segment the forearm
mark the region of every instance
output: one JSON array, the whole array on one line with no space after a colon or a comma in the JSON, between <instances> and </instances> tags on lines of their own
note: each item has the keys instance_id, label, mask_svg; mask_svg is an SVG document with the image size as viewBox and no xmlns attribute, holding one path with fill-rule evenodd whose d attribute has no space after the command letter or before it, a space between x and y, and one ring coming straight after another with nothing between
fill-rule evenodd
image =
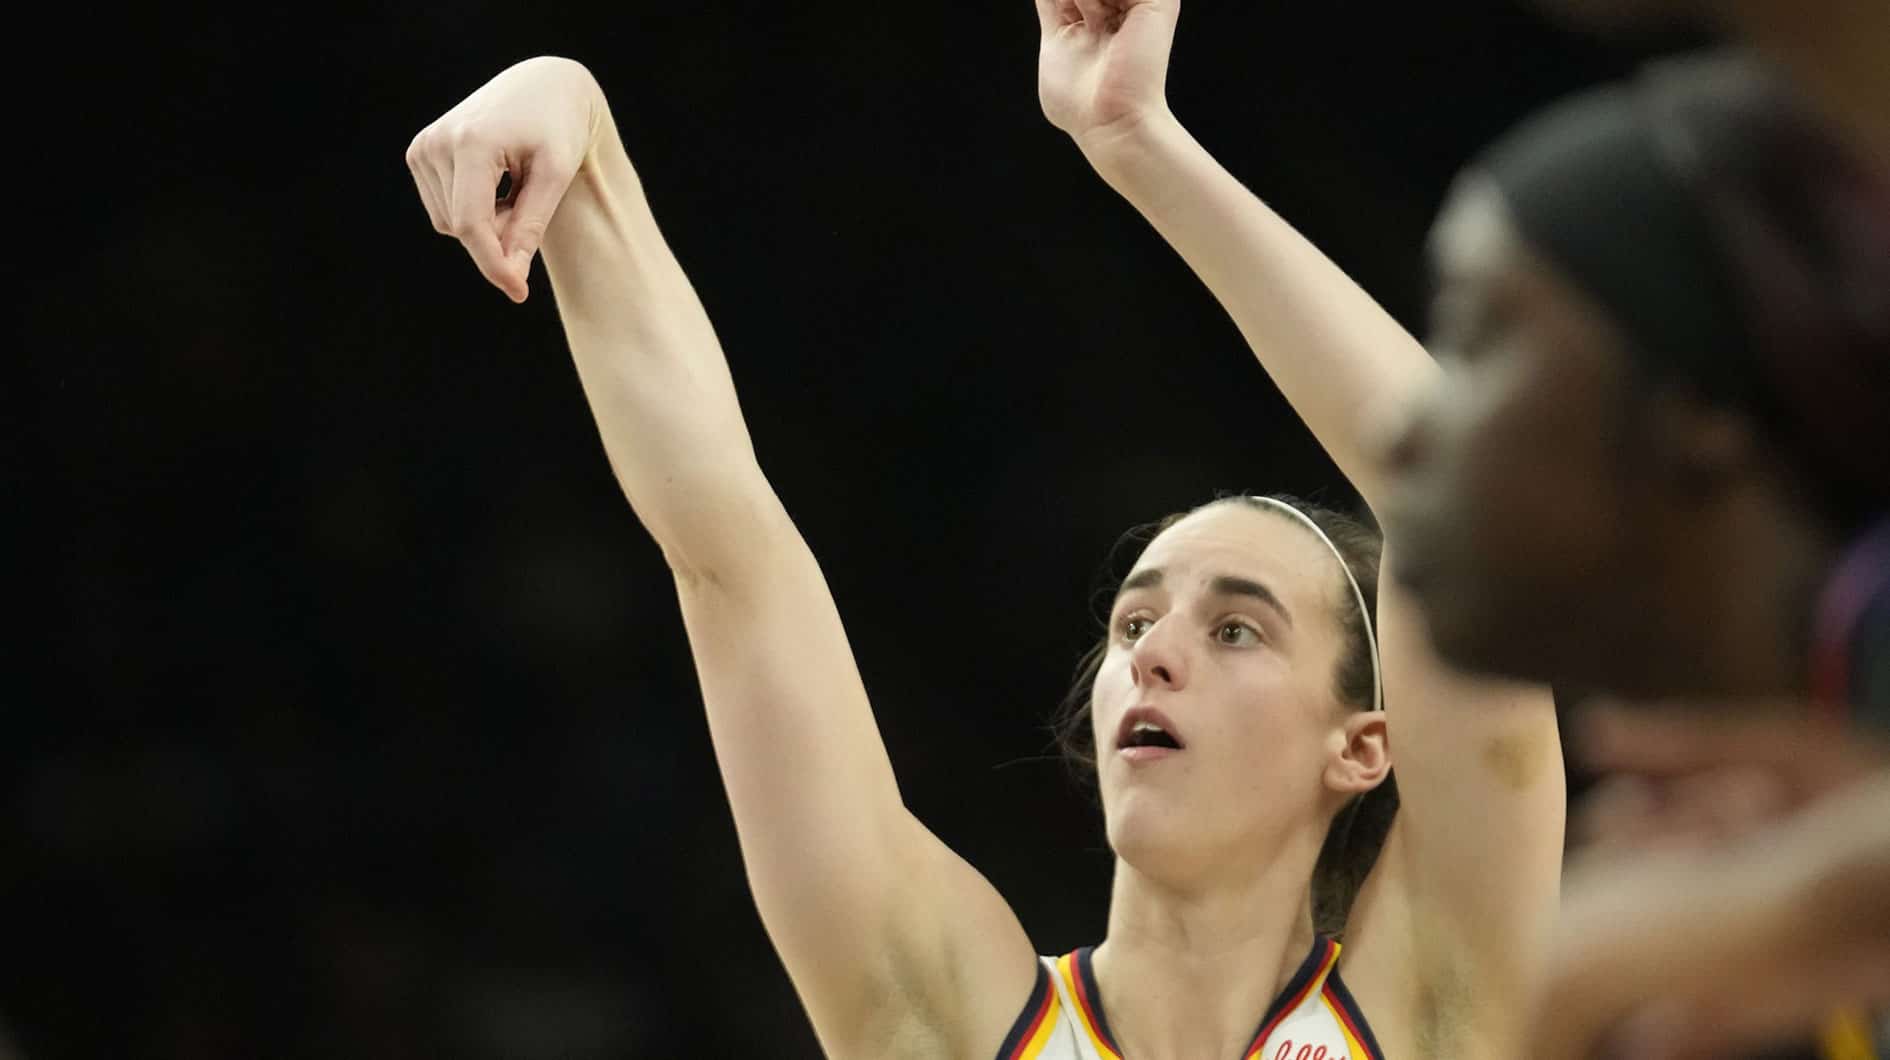
<instances>
[{"instance_id":1,"label":"forearm","mask_svg":"<svg viewBox=\"0 0 1890 1060\"><path fill-rule=\"evenodd\" d=\"M758 467L722 350L698 296L662 237L631 163L606 113L593 146L547 230L542 250L567 338L610 463L630 503L678 572L712 572L752 551L759 535L792 532Z\"/></svg>"},{"instance_id":2,"label":"forearm","mask_svg":"<svg viewBox=\"0 0 1890 1060\"><path fill-rule=\"evenodd\" d=\"M1798 922L1797 934L1825 946L1868 945L1884 967L1890 970L1890 771L1886 770L1854 784L1795 819L1779 848L1749 851L1754 867L1769 859L1796 867L1791 895Z\"/></svg>"},{"instance_id":3,"label":"forearm","mask_svg":"<svg viewBox=\"0 0 1890 1060\"><path fill-rule=\"evenodd\" d=\"M1377 493L1379 477L1364 437L1367 406L1417 389L1434 366L1420 344L1341 269L1229 174L1172 116L1164 114L1141 121L1133 130L1078 143L1095 170L1136 208L1185 260L1229 313L1262 364L1332 458L1369 503Z\"/></svg>"},{"instance_id":4,"label":"forearm","mask_svg":"<svg viewBox=\"0 0 1890 1060\"><path fill-rule=\"evenodd\" d=\"M1683 931L1651 943L1705 970L1710 967L1728 971L1760 958L1776 962L1804 962L1803 974L1814 974L1813 965L1849 947L1865 946L1890 959L1890 772L1882 772L1849 785L1779 823L1721 850L1698 855L1676 855L1678 863L1688 866L1668 894Z\"/></svg>"},{"instance_id":5,"label":"forearm","mask_svg":"<svg viewBox=\"0 0 1890 1060\"><path fill-rule=\"evenodd\" d=\"M1835 1007L1880 1003L1890 996L1890 797L1890 772L1850 786L1845 792L1726 848L1657 851L1575 873L1570 880L1563 929L1564 963L1547 996L1555 1000L1548 1022L1604 1024L1651 998L1667 998L1713 1013L1730 1039L1753 1038L1805 1028Z\"/></svg>"},{"instance_id":6,"label":"forearm","mask_svg":"<svg viewBox=\"0 0 1890 1060\"><path fill-rule=\"evenodd\" d=\"M1697 1005L1725 1004L1728 1029L1752 1038L1807 1028L1839 1008L1874 1007L1890 999L1890 848L1890 773L1855 785L1698 867L1693 879L1673 881L1682 930L1672 934L1656 926L1661 954L1644 965L1667 981L1692 983ZM1755 967L1769 970L1764 977L1754 977Z\"/></svg>"}]
</instances>

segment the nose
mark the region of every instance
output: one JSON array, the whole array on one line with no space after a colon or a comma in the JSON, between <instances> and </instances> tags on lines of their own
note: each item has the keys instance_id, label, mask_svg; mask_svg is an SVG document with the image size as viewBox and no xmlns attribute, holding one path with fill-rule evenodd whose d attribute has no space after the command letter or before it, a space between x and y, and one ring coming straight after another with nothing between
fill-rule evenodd
<instances>
[{"instance_id":1,"label":"nose","mask_svg":"<svg viewBox=\"0 0 1890 1060\"><path fill-rule=\"evenodd\" d=\"M1180 623L1166 618L1157 621L1135 644L1130 659L1131 678L1136 687L1177 691L1186 686L1188 668Z\"/></svg>"}]
</instances>

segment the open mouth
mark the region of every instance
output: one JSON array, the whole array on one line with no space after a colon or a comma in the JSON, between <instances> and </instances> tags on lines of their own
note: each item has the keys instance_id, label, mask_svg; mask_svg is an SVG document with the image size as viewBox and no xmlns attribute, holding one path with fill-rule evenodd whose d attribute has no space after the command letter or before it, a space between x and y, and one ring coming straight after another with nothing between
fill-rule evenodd
<instances>
[{"instance_id":1,"label":"open mouth","mask_svg":"<svg viewBox=\"0 0 1890 1060\"><path fill-rule=\"evenodd\" d=\"M1160 749L1176 751L1183 749L1185 745L1176 732L1173 723L1158 711L1148 708L1136 708L1125 715L1119 729L1116 743L1118 750L1125 752L1140 749Z\"/></svg>"},{"instance_id":2,"label":"open mouth","mask_svg":"<svg viewBox=\"0 0 1890 1060\"><path fill-rule=\"evenodd\" d=\"M1121 742L1123 748L1144 747L1161 747L1178 750L1182 747L1176 739L1160 727L1148 722L1143 722L1137 724Z\"/></svg>"}]
</instances>

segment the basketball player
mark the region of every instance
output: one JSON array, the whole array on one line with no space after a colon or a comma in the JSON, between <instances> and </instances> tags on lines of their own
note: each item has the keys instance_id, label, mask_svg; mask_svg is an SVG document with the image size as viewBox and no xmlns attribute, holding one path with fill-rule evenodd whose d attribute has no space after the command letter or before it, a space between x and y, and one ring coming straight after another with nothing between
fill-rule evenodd
<instances>
[{"instance_id":1,"label":"basketball player","mask_svg":"<svg viewBox=\"0 0 1890 1060\"><path fill-rule=\"evenodd\" d=\"M407 160L436 229L459 238L490 283L523 301L531 258L542 248L572 353L617 479L671 566L754 899L825 1049L837 1056L1016 1057L1515 1058L1522 1017L1520 986L1536 968L1555 908L1565 799L1553 712L1545 691L1458 677L1429 654L1405 596L1391 587L1372 606L1371 547L1283 502L1258 497L1212 503L1178 518L1149 543L1119 592L1085 703L1116 874L1104 942L1055 960L1040 959L1006 901L905 809L823 575L758 466L712 326L657 228L598 85L577 63L544 57L508 69L417 135ZM1342 462L1362 470L1350 407L1381 387L1410 388L1429 364L1388 322L1285 356L1310 383L1327 351L1339 362L1330 389L1297 388L1311 422ZM1388 782L1395 745L1402 804L1350 906L1344 948L1314 930L1315 869L1328 845L1344 848L1355 802ZM506 202L493 202L503 173L517 185Z\"/></svg>"},{"instance_id":2,"label":"basketball player","mask_svg":"<svg viewBox=\"0 0 1890 1060\"><path fill-rule=\"evenodd\" d=\"M1393 435L1388 522L1412 544L1406 580L1422 599L1438 649L1465 666L1641 696L1770 697L1810 703L1823 725L1890 730L1890 453L1882 429L1890 410L1890 181L1808 111L1767 69L1730 53L1659 64L1633 83L1591 91L1534 117L1467 169L1433 234L1440 279L1433 343L1451 366ZM1884 999L1849 947L1811 942L1856 937L1864 922L1855 903L1817 899L1885 850L1880 832L1833 828L1869 811L1812 810L1765 833L1779 844L1708 855L1672 851L1683 867L1642 858L1572 880L1564 974L1592 983L1706 984L1697 969L1723 957L1718 973L1745 986L1721 999L1775 1032L1792 1018L1809 1027L1828 1006ZM1692 874L1699 900L1658 939L1603 930L1579 911L1605 906L1615 926L1660 924ZM1854 1013L1825 1033L1825 1058L1877 1056ZM1737 955L1786 936L1801 943L1756 966ZM1582 1010L1556 995L1545 1003L1557 1019ZM1733 1036L1743 1021L1717 1018L1712 1029ZM1881 786L1831 796L1867 802ZM1753 907L1775 914L1757 921L1735 912ZM1734 1003L1763 989L1766 1005Z\"/></svg>"}]
</instances>

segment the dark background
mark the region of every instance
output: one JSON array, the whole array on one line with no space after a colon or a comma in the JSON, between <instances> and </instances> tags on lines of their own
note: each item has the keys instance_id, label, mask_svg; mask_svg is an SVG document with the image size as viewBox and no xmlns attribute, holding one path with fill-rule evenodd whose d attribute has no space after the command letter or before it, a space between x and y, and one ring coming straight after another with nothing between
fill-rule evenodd
<instances>
[{"instance_id":1,"label":"dark background","mask_svg":"<svg viewBox=\"0 0 1890 1060\"><path fill-rule=\"evenodd\" d=\"M660 220L720 329L765 468L827 567L907 797L917 813L1006 893L1044 953L1098 938L1110 871L1095 809L1052 755L1045 721L1094 629L1088 598L1119 532L1227 489L1287 490L1345 504L1353 498L1188 271L1040 116L1035 95L1036 26L1027 0L964 5L494 5L209 16L157 9L84 27L77 66L18 105L63 115L14 153L16 231L51 230L12 255L21 334L9 396L16 601L0 807L0 1018L25 1056L812 1056L812 1035L749 902L666 571L610 480L540 271L522 309L485 285L457 245L432 233L401 158L413 133L513 60L551 51L585 60L604 85ZM1513 2L1286 5L1189 0L1169 95L1198 137L1414 328L1421 326L1420 241L1454 168L1532 106L1679 42L1602 43L1565 34Z\"/></svg>"}]
</instances>

